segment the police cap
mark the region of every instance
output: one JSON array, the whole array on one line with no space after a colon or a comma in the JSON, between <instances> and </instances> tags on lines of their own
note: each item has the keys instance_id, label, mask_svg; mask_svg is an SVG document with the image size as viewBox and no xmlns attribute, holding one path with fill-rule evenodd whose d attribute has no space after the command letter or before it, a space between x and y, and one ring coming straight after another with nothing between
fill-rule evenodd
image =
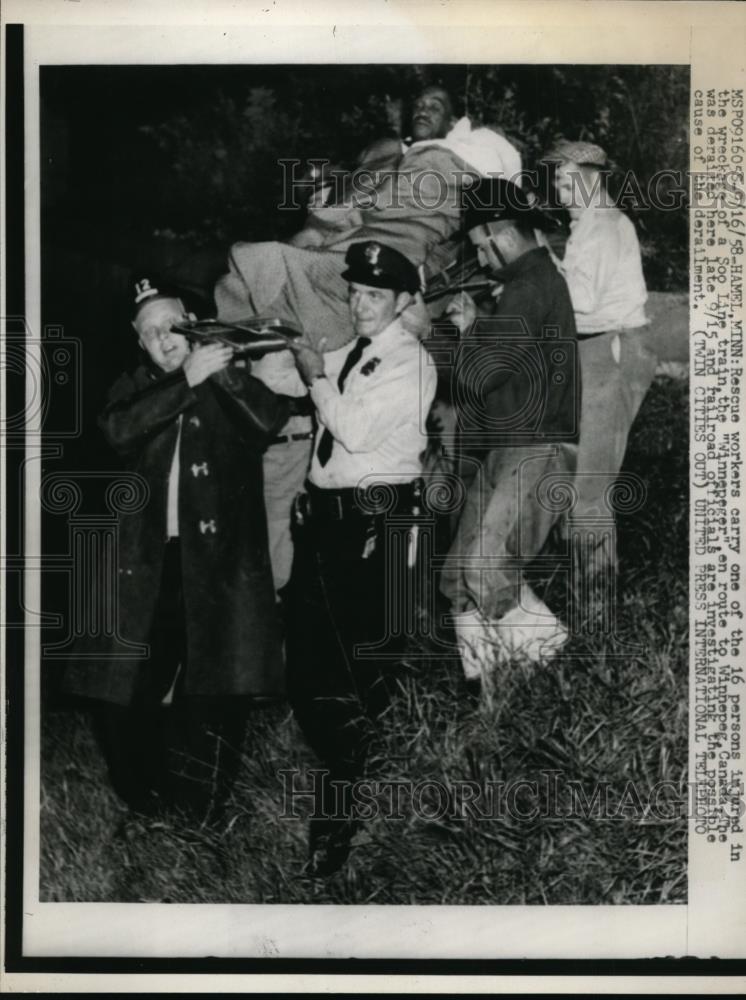
<instances>
[{"instance_id":1,"label":"police cap","mask_svg":"<svg viewBox=\"0 0 746 1000\"><path fill-rule=\"evenodd\" d=\"M399 292L404 291L414 294L420 289L420 276L414 265L400 252L378 241L366 241L353 244L348 248L345 259L347 268L342 274L342 278L348 281L372 287L389 289Z\"/></svg>"}]
</instances>

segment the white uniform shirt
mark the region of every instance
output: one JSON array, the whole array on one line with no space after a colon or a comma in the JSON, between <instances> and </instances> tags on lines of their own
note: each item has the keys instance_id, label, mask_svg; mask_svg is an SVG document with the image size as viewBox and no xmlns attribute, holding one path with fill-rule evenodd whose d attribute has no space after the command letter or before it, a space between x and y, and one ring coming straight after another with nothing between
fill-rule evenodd
<instances>
[{"instance_id":1,"label":"white uniform shirt","mask_svg":"<svg viewBox=\"0 0 746 1000\"><path fill-rule=\"evenodd\" d=\"M347 375L343 393L338 390L337 379L354 342L324 356L326 378L315 379L310 390L312 399L317 408L319 425L315 441L309 479L316 487L333 489L355 487L363 480L378 478L387 482L410 482L422 473L421 457L427 443L425 421L435 394L436 370L419 341L405 330L398 319L371 340L357 364ZM317 457L318 444L326 426L334 438L331 456L323 467Z\"/></svg>"},{"instance_id":2,"label":"white uniform shirt","mask_svg":"<svg viewBox=\"0 0 746 1000\"><path fill-rule=\"evenodd\" d=\"M644 310L647 292L643 275L639 243L632 221L615 207L590 206L580 218L572 222L564 258L558 265L568 285L573 305L578 333L585 334L641 327L647 322Z\"/></svg>"}]
</instances>

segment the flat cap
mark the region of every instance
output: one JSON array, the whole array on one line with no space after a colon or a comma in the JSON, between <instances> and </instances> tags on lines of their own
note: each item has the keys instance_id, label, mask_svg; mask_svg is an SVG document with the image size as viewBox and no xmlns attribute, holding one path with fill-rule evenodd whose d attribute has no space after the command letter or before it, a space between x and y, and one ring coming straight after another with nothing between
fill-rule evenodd
<instances>
[{"instance_id":1,"label":"flat cap","mask_svg":"<svg viewBox=\"0 0 746 1000\"><path fill-rule=\"evenodd\" d=\"M404 291L414 294L420 289L420 276L415 266L400 252L378 241L367 241L351 244L346 253L345 260L347 268L342 274L342 278L349 282L353 282L372 287L390 289L396 291Z\"/></svg>"},{"instance_id":2,"label":"flat cap","mask_svg":"<svg viewBox=\"0 0 746 1000\"><path fill-rule=\"evenodd\" d=\"M607 165L608 159L606 152L598 145L583 141L571 141L562 139L541 159L546 162L570 162L575 164L602 167Z\"/></svg>"}]
</instances>

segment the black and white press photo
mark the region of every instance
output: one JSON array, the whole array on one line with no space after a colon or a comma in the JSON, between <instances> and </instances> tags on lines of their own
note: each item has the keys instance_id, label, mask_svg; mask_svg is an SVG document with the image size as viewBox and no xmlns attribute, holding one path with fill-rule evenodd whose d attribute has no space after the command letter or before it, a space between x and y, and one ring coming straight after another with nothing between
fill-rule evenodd
<instances>
[{"instance_id":1,"label":"black and white press photo","mask_svg":"<svg viewBox=\"0 0 746 1000\"><path fill-rule=\"evenodd\" d=\"M395 3L380 23L288 21L290 10L265 12L266 28L211 17L203 24L4 25L6 61L17 95L7 105L8 275L3 362L5 483L18 479L4 510L8 800L19 804L8 829L9 887L18 921L8 950L23 958L273 960L637 959L712 954L718 906L739 921L728 888L742 875L740 450L743 207L743 81L725 58L713 87L707 86L715 45L696 19L672 26L652 17L648 45L617 4L587 7L588 38L564 25L440 24L429 33L398 22Z\"/></svg>"}]
</instances>

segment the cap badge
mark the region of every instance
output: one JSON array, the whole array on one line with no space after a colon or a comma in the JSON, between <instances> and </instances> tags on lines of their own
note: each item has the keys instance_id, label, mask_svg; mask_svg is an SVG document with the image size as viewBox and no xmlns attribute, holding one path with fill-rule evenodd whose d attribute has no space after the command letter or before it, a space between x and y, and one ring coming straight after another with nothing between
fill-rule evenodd
<instances>
[{"instance_id":1,"label":"cap badge","mask_svg":"<svg viewBox=\"0 0 746 1000\"><path fill-rule=\"evenodd\" d=\"M372 267L375 267L378 263L378 259L382 248L378 243L372 243L366 246L364 253L367 260Z\"/></svg>"},{"instance_id":2,"label":"cap badge","mask_svg":"<svg viewBox=\"0 0 746 1000\"><path fill-rule=\"evenodd\" d=\"M136 295L135 300L135 304L138 304L146 298L159 294L158 289L152 288L148 279L143 279L140 281L135 283L135 289Z\"/></svg>"}]
</instances>

